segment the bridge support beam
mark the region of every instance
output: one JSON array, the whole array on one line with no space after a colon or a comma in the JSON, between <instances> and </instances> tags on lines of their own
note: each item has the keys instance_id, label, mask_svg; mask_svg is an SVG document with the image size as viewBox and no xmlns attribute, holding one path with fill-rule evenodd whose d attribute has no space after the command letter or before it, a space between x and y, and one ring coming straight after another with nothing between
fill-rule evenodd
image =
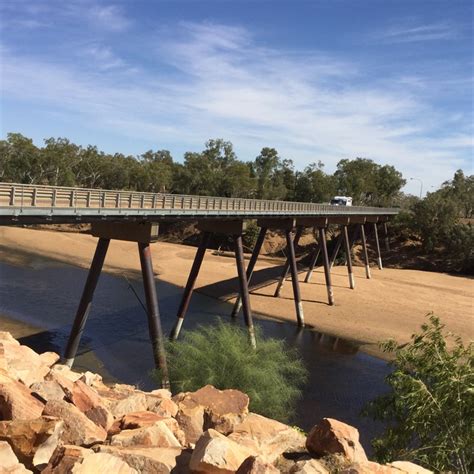
<instances>
[{"instance_id":1,"label":"bridge support beam","mask_svg":"<svg viewBox=\"0 0 474 474\"><path fill-rule=\"evenodd\" d=\"M377 223L373 223L374 231L375 243L376 241L377 259L378 267L381 271L383 269L382 262L380 246L378 232Z\"/></svg>"},{"instance_id":2,"label":"bridge support beam","mask_svg":"<svg viewBox=\"0 0 474 474\"><path fill-rule=\"evenodd\" d=\"M88 316L91 308L94 292L98 282L110 241L108 238L99 238L84 288L68 341L64 357L64 364L70 367L73 365Z\"/></svg>"},{"instance_id":3,"label":"bridge support beam","mask_svg":"<svg viewBox=\"0 0 474 474\"><path fill-rule=\"evenodd\" d=\"M334 305L334 299L331 279L329 258L328 253L326 241L326 236L325 227L319 227L319 242L322 252L325 277L328 296L328 305Z\"/></svg>"},{"instance_id":4,"label":"bridge support beam","mask_svg":"<svg viewBox=\"0 0 474 474\"><path fill-rule=\"evenodd\" d=\"M261 227L260 231L253 250L246 272L247 282L249 286L253 273L253 272L264 241L266 235L267 229L266 227ZM242 307L242 299L240 293L237 298L232 311L231 316L233 318L237 317Z\"/></svg>"},{"instance_id":5,"label":"bridge support beam","mask_svg":"<svg viewBox=\"0 0 474 474\"><path fill-rule=\"evenodd\" d=\"M310 281L315 267L319 256L320 255L321 247L318 243L312 254L310 262L306 276L304 281L305 283L309 283Z\"/></svg>"},{"instance_id":6,"label":"bridge support beam","mask_svg":"<svg viewBox=\"0 0 474 474\"><path fill-rule=\"evenodd\" d=\"M365 266L366 278L369 279L371 278L371 274L369 261L368 254L366 239L365 226L365 224L360 224L360 232L362 243L363 251Z\"/></svg>"},{"instance_id":7,"label":"bridge support beam","mask_svg":"<svg viewBox=\"0 0 474 474\"><path fill-rule=\"evenodd\" d=\"M160 318L156 288L153 271L151 252L149 243L138 242L138 247L141 265L142 275L144 285L144 289L147 306L147 310L149 333L152 345L155 365L161 371L161 386L164 388L170 388L165 349L163 342L163 335Z\"/></svg>"},{"instance_id":8,"label":"bridge support beam","mask_svg":"<svg viewBox=\"0 0 474 474\"><path fill-rule=\"evenodd\" d=\"M299 227L296 232L294 241L292 238L291 231L287 229L285 232L288 252L288 258L294 296L294 300L297 320L299 326L304 328L304 315L299 284L297 266L295 254L295 242L301 235L302 231L302 227ZM284 281L285 277L283 274L280 282Z\"/></svg>"},{"instance_id":9,"label":"bridge support beam","mask_svg":"<svg viewBox=\"0 0 474 474\"><path fill-rule=\"evenodd\" d=\"M179 335L185 316L187 312L197 278L210 238L212 234L208 231L204 231L201 237L201 241L197 250L184 291L177 314L177 319L170 336L170 340L176 340Z\"/></svg>"},{"instance_id":10,"label":"bridge support beam","mask_svg":"<svg viewBox=\"0 0 474 474\"><path fill-rule=\"evenodd\" d=\"M355 281L353 273L352 262L352 257L351 244L349 240L348 229L348 225L343 225L342 231L343 235L345 249L347 269L348 270L349 284L350 289L355 289Z\"/></svg>"},{"instance_id":11,"label":"bridge support beam","mask_svg":"<svg viewBox=\"0 0 474 474\"><path fill-rule=\"evenodd\" d=\"M249 335L249 339L252 347L256 347L255 333L249 295L247 275L245 269L245 265L243 252L242 235L245 228L243 220L237 221L225 220L227 221L199 221L198 228L203 232L201 242L196 254L178 311L177 320L170 336L170 340L176 340L179 335L189 304L209 240L213 233L219 233L233 236L235 250L235 254L243 312Z\"/></svg>"},{"instance_id":12,"label":"bridge support beam","mask_svg":"<svg viewBox=\"0 0 474 474\"><path fill-rule=\"evenodd\" d=\"M330 270L333 267L339 253L343 240L343 232L341 231L340 235L339 235L335 246L332 253L330 261Z\"/></svg>"},{"instance_id":13,"label":"bridge support beam","mask_svg":"<svg viewBox=\"0 0 474 474\"><path fill-rule=\"evenodd\" d=\"M91 307L94 291L97 285L103 265L108 247L111 239L123 240L137 242L141 265L144 288L147 305L147 314L150 338L152 345L155 365L161 372L163 388L169 388L169 383L167 365L157 297L153 271L150 247L150 242L157 239L158 231L158 225L147 222L143 223L116 223L99 222L93 223L91 233L99 239L73 325L65 353L65 364L71 367L74 361Z\"/></svg>"},{"instance_id":14,"label":"bridge support beam","mask_svg":"<svg viewBox=\"0 0 474 474\"><path fill-rule=\"evenodd\" d=\"M288 238L287 241L287 249L288 255L281 275L274 294L274 297L280 297L281 289L287 277L290 270L291 264L291 258L290 256L291 252L290 247L288 244ZM292 253L295 254L295 250L298 244L302 234L303 230L303 226L298 226L296 230L294 240L292 240Z\"/></svg>"},{"instance_id":15,"label":"bridge support beam","mask_svg":"<svg viewBox=\"0 0 474 474\"><path fill-rule=\"evenodd\" d=\"M385 243L386 251L388 252L390 251L390 247L388 231L388 227L387 222L385 222L383 223L384 227Z\"/></svg>"}]
</instances>

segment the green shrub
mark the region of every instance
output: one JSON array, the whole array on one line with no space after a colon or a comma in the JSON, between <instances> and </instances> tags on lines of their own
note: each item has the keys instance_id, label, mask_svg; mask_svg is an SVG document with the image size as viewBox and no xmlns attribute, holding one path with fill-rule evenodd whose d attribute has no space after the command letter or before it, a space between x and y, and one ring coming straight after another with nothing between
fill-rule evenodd
<instances>
[{"instance_id":1,"label":"green shrub","mask_svg":"<svg viewBox=\"0 0 474 474\"><path fill-rule=\"evenodd\" d=\"M377 398L366 407L365 414L386 423L387 427L383 435L373 440L373 444L378 461L385 462L396 459L412 460L437 472L453 471L458 472L474 472L473 448L474 444L474 396L473 347L472 343L465 347L459 337L443 334L443 326L437 317L430 315L429 324L423 324L421 333L413 335L411 342L403 346L397 346L393 340L382 344L383 351L396 355L392 364L395 370L389 375L386 380L391 389L390 393ZM447 348L448 337L453 340L452 349Z\"/></svg>"},{"instance_id":2,"label":"green shrub","mask_svg":"<svg viewBox=\"0 0 474 474\"><path fill-rule=\"evenodd\" d=\"M184 332L182 340L168 343L168 362L171 384L173 392L194 391L209 383L219 389L233 388L241 390L250 397L250 410L263 415L283 421L287 421L294 411L294 406L301 393L300 389L307 378L307 371L296 351L286 347L284 341L268 338L264 338L260 330L256 327L257 345L256 350L251 349L246 329L220 321L214 326L199 326L196 330Z\"/></svg>"}]
</instances>

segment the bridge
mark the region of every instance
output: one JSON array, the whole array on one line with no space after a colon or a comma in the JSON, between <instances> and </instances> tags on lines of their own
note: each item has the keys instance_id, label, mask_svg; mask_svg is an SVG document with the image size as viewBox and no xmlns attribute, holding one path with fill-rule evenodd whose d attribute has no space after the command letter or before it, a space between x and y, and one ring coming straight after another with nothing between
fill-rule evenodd
<instances>
[{"instance_id":1,"label":"bridge","mask_svg":"<svg viewBox=\"0 0 474 474\"><path fill-rule=\"evenodd\" d=\"M160 222L189 220L197 222L202 237L179 306L176 323L170 336L174 341L179 336L206 250L214 233L233 236L239 287L239 295L232 311L234 319L242 309L252 347L256 344L250 301L249 284L268 229L285 233L287 256L275 293L278 298L282 286L290 273L294 298L296 319L299 326L304 327L304 313L301 299L295 248L305 229L310 227L318 236L318 245L310 257L310 262L306 271L305 282L309 282L318 258L322 256L329 305L335 304L331 280L331 269L341 248L344 248L349 288L356 289L352 268L352 247L357 240L361 240L367 279L371 274L367 245L367 229L372 231L376 247L378 268L382 270L382 260L378 229L383 228L387 250L389 246L387 221L399 211L395 208L345 206L300 202L155 193L4 183L0 183L0 225L15 225L91 223L91 235L99 238L66 349L64 362L72 367L90 310L94 293L111 239L131 241L138 244L147 309L149 329L155 363L163 375L162 386L169 386L166 361L150 247L150 243L157 240ZM256 220L260 231L246 269L242 239L248 220ZM329 226L339 226L340 232L331 257L328 252L326 232Z\"/></svg>"}]
</instances>

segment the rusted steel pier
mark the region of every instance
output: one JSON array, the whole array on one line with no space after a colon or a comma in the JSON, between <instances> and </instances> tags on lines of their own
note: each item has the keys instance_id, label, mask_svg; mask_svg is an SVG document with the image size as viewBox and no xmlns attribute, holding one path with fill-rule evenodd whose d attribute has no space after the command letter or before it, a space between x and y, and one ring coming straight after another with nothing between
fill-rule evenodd
<instances>
[{"instance_id":1,"label":"rusted steel pier","mask_svg":"<svg viewBox=\"0 0 474 474\"><path fill-rule=\"evenodd\" d=\"M268 229L281 232L286 236L286 260L273 297L278 297L282 286L290 273L295 305L296 322L300 327L304 327L304 315L295 249L305 230L310 228L318 235L316 248L310 257L304 282L308 283L321 254L329 305L336 304L331 281L331 269L342 247L344 250L350 289L355 288L352 266L352 247L356 241L361 240L367 279L371 277L365 230L372 229L376 247L378 269L382 270L382 260L378 232L378 225L384 227L385 249L389 249L387 221L399 211L393 208L364 207L235 198L227 198L60 187L6 183L0 183L0 225L25 225L55 223L91 223L91 235L99 238L71 331L65 354L65 363L71 366L74 361L91 307L95 289L97 285L110 241L114 239L136 242L142 269L150 338L156 367L161 369L163 387L169 385L157 294L153 271L150 244L157 240L160 221L197 221L201 234L201 240L192 265L170 337L175 340L180 333L205 254L213 234L230 235L234 243L236 270L239 282L238 297L232 312L234 319L242 309L252 348L256 345L249 290L254 269ZM247 220L256 220L261 230L246 269L242 241ZM330 257L327 245L327 231L330 226L339 228L339 236Z\"/></svg>"}]
</instances>

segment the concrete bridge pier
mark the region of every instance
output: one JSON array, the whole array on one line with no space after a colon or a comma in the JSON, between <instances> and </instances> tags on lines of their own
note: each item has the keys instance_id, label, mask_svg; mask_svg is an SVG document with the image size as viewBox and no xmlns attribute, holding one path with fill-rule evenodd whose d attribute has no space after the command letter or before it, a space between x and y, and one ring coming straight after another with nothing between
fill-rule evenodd
<instances>
[{"instance_id":1,"label":"concrete bridge pier","mask_svg":"<svg viewBox=\"0 0 474 474\"><path fill-rule=\"evenodd\" d=\"M307 272L304 282L309 283L310 281L315 267L320 254L321 248L318 242L317 243L317 244L311 256L311 257ZM316 233L316 228L313 228L313 233Z\"/></svg>"},{"instance_id":2,"label":"concrete bridge pier","mask_svg":"<svg viewBox=\"0 0 474 474\"><path fill-rule=\"evenodd\" d=\"M203 220L198 222L198 227L202 232L201 242L198 248L181 301L177 315L177 319L170 336L170 340L176 340L179 336L193 292L194 288L209 241L212 234L217 233L233 236L235 248L235 253L236 263L239 281L240 295L245 322L249 333L249 337L252 347L256 347L255 333L250 303L247 275L245 268L242 240L242 235L245 228L243 220ZM264 235L263 233L262 244Z\"/></svg>"},{"instance_id":3,"label":"concrete bridge pier","mask_svg":"<svg viewBox=\"0 0 474 474\"><path fill-rule=\"evenodd\" d=\"M165 350L154 277L150 247L150 242L157 240L159 225L148 222L136 223L93 222L91 234L99 239L69 338L66 350L64 363L70 367L73 365L83 331L91 308L94 292L98 282L109 244L112 239L137 242L141 265L147 309L149 332L153 350L155 365L161 372L163 388L169 388L169 382Z\"/></svg>"}]
</instances>

